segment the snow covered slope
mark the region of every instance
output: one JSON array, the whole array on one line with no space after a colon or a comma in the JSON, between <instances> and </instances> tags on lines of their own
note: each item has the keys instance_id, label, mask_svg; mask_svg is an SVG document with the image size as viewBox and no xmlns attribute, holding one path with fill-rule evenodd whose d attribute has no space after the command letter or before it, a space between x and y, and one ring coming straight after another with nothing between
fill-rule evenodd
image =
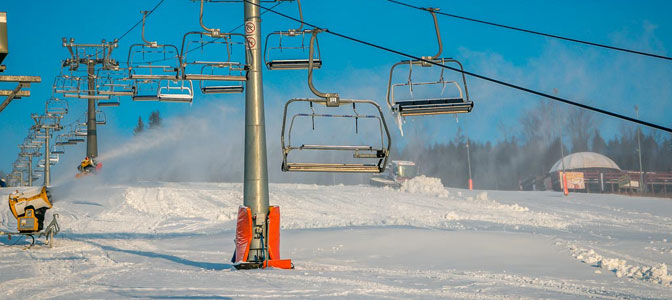
<instances>
[{"instance_id":1,"label":"snow covered slope","mask_svg":"<svg viewBox=\"0 0 672 300\"><path fill-rule=\"evenodd\" d=\"M50 213L59 213L62 230L53 249L38 246L22 251L25 242L0 238L0 298L115 299L119 298L220 299L284 298L321 299L535 299L539 298L584 299L588 297L610 299L672 299L672 276L666 266L672 264L672 200L604 195L571 194L568 198L553 192L523 192L469 191L444 188L436 179L419 177L396 189L361 186L323 186L300 184L271 184L270 202L281 207L282 221L281 255L294 261L296 270L267 270L233 271L229 262L232 252L237 207L242 203L242 185L234 183L178 183L144 182L127 185L94 185L91 178L53 187L54 207ZM15 223L6 205L0 205L0 228L15 229ZM1 188L0 195L4 202L10 190Z\"/></svg>"}]
</instances>

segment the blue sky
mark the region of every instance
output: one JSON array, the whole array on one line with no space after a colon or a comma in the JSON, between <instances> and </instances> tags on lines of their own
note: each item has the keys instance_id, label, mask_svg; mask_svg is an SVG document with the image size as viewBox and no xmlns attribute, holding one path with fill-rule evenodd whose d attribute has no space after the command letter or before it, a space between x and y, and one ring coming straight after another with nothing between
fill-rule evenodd
<instances>
[{"instance_id":1,"label":"blue sky","mask_svg":"<svg viewBox=\"0 0 672 300\"><path fill-rule=\"evenodd\" d=\"M640 105L640 118L666 126L672 126L672 62L590 47L439 16L445 56L459 59L467 70L549 93L558 88L558 95L634 117L634 104ZM51 97L51 84L68 52L61 45L61 37L74 37L76 42L91 43L117 38L141 18L140 10L150 10L158 1L27 1L9 0L0 5L0 11L7 11L10 54L4 61L7 75L40 75L43 82L30 87L32 97L13 101L0 115L0 170L9 172L19 150L16 145L22 142L33 122L29 114L43 112L45 99ZM442 11L489 21L669 56L672 48L672 2L664 1L407 1L413 5L439 7ZM430 14L380 0L303 0L304 20L331 30L419 56L436 54L436 42ZM324 34L319 37L324 67L315 73L315 84L323 90L340 92L344 97L373 99L383 106L389 68L402 57ZM475 108L471 114L460 117L460 124L474 140L495 141L518 133L518 117L537 102L539 98L473 78L467 78ZM135 103L126 97L119 108L105 109L109 124L99 128L101 153L114 146L111 141L129 140L139 115L147 121L148 114L157 108L166 119L197 113L200 109L220 102L242 113L243 95L205 96L197 95L192 105L164 103ZM147 38L164 43L179 44L185 31L198 30L198 3L184 0L166 0L147 21ZM265 71L264 77L267 114L281 114L279 107L292 96L309 96L305 71ZM455 134L457 126L453 117L441 116L408 122L409 128L428 137L427 142L449 141ZM206 7L206 24L227 30L242 24L242 4L208 3ZM268 12L262 19L262 34L297 26L292 22ZM141 42L139 26L121 40L114 56L118 61L126 61L129 45ZM626 126L624 122L602 118L599 128L609 136ZM68 123L84 114L85 101L70 100L71 113L62 123ZM275 147L279 125L269 121L267 125L270 147ZM276 9L297 16L296 3L283 3ZM78 158L84 156L84 146L67 153ZM395 134L395 140L403 146L405 139Z\"/></svg>"}]
</instances>

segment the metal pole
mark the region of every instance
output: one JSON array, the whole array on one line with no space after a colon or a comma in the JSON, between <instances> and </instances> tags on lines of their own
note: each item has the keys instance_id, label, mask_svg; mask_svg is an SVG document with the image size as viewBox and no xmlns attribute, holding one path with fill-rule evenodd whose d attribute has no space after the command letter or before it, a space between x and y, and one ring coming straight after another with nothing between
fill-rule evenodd
<instances>
[{"instance_id":1,"label":"metal pole","mask_svg":"<svg viewBox=\"0 0 672 300\"><path fill-rule=\"evenodd\" d=\"M50 184L50 154L51 156L50 147L50 135L49 128L45 128L45 157L44 178L44 186L49 186Z\"/></svg>"},{"instance_id":2,"label":"metal pole","mask_svg":"<svg viewBox=\"0 0 672 300\"><path fill-rule=\"evenodd\" d=\"M244 181L244 206L249 207L254 218L255 230L250 246L248 261L259 261L262 257L267 257L263 250L267 246L262 244L261 234L266 234L266 217L269 210L269 201L268 178L264 110L262 74L262 59L260 43L261 39L259 0L245 1L244 8L246 47L248 51L246 58L246 63L249 69L247 74L246 89L245 122L245 158Z\"/></svg>"},{"instance_id":3,"label":"metal pole","mask_svg":"<svg viewBox=\"0 0 672 300\"><path fill-rule=\"evenodd\" d=\"M97 134L96 111L95 113L96 106L95 99L88 99L87 124L87 149L86 156L93 160L94 158L98 156L97 141ZM88 72L88 95L95 96L95 61L90 60L87 64Z\"/></svg>"},{"instance_id":4,"label":"metal pole","mask_svg":"<svg viewBox=\"0 0 672 300\"><path fill-rule=\"evenodd\" d=\"M637 130L638 150L639 162L640 176L640 180L639 185L640 193L644 193L645 191L646 186L644 184L643 172L642 163L641 151L640 132L640 128L641 127L637 126ZM638 106L636 105L635 104L636 118L639 119L638 114Z\"/></svg>"},{"instance_id":5,"label":"metal pole","mask_svg":"<svg viewBox=\"0 0 672 300\"><path fill-rule=\"evenodd\" d=\"M467 138L466 148L467 152L468 169L469 177L469 190L473 190L473 186L472 175L470 159L470 151L469 138Z\"/></svg>"},{"instance_id":6,"label":"metal pole","mask_svg":"<svg viewBox=\"0 0 672 300\"><path fill-rule=\"evenodd\" d=\"M566 175L564 159L564 150L562 138L562 129L560 125L559 127L559 121L556 104L554 102L553 104L553 109L555 113L556 119L558 122L558 130L560 146L561 154L562 176L562 177L558 179L560 180L563 187L563 192L565 196L568 196L568 190L566 178ZM557 97L558 90L557 89L552 90Z\"/></svg>"},{"instance_id":7,"label":"metal pole","mask_svg":"<svg viewBox=\"0 0 672 300\"><path fill-rule=\"evenodd\" d=\"M32 167L32 159L33 159L32 155L28 155L28 173L29 177L28 182L29 180L29 184L28 186L32 187L33 185L32 180L33 182Z\"/></svg>"}]
</instances>

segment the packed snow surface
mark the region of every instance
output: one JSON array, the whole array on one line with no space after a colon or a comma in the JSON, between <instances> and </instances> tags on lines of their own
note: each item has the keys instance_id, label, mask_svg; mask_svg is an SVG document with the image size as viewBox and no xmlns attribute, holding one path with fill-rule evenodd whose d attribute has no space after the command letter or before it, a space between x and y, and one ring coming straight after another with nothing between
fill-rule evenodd
<instances>
[{"instance_id":1,"label":"packed snow surface","mask_svg":"<svg viewBox=\"0 0 672 300\"><path fill-rule=\"evenodd\" d=\"M0 236L0 299L120 299L257 299L261 298L308 299L629 299L672 299L672 275L668 267L672 264L672 201L668 199L589 194L571 194L567 197L555 192L522 192L472 191L444 188L439 179L420 176L404 183L399 189L344 185L270 184L270 203L281 207L282 222L281 256L293 259L296 269L235 271L231 264L237 207L243 203L242 183L180 183L142 182L125 185L102 184L95 178L87 178L51 188L54 204L47 217L58 214L62 230L51 249L40 243L28 250L23 249L27 241ZM17 225L7 206L0 203L0 229L13 231ZM12 189L0 189L3 204Z\"/></svg>"}]
</instances>

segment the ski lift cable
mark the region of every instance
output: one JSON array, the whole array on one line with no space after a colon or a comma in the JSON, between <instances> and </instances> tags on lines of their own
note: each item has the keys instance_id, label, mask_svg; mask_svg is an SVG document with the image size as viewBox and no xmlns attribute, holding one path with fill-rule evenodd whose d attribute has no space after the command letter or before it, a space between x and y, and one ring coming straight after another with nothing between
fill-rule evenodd
<instances>
[{"instance_id":1,"label":"ski lift cable","mask_svg":"<svg viewBox=\"0 0 672 300\"><path fill-rule=\"evenodd\" d=\"M419 60L429 64L444 68L501 85L529 93L567 104L603 114L660 130L667 132L672 133L672 128L640 120L620 114L603 109L584 104L563 98L544 93L500 80L471 72L462 70L416 56L396 50L375 44L326 29L273 10L247 0L241 0L278 15L292 20L339 37L385 51L410 58L415 60Z\"/></svg>"},{"instance_id":2,"label":"ski lift cable","mask_svg":"<svg viewBox=\"0 0 672 300\"><path fill-rule=\"evenodd\" d=\"M672 57L623 48L603 44L581 40L537 31L500 24L488 21L481 20L437 11L436 14L442 15L463 20L499 27L522 32L558 39L566 41L588 45L598 47L645 56L667 60L672 60ZM427 9L402 2L394 0L386 0L388 1L403 6L420 10L427 11Z\"/></svg>"},{"instance_id":3,"label":"ski lift cable","mask_svg":"<svg viewBox=\"0 0 672 300\"><path fill-rule=\"evenodd\" d=\"M193 51L201 49L206 46L211 44L220 39L221 38L217 38L217 39L202 44L204 45L200 45L186 51L186 54L193 52ZM155 63L175 58L178 56L174 56L147 62L150 63ZM228 31L229 32L233 32L239 29L245 25L245 23L243 23ZM284 3L282 2L278 2L269 9L273 9L278 6ZM261 16L268 12L269 11L263 11L265 12L261 12L260 16ZM222 2L220 1L209 1L212 2Z\"/></svg>"},{"instance_id":4,"label":"ski lift cable","mask_svg":"<svg viewBox=\"0 0 672 300\"><path fill-rule=\"evenodd\" d=\"M136 23L129 29L117 39L119 41L139 25L141 24L143 20L141 19ZM153 13L165 0L161 0L156 4L154 8L149 11L146 15L146 17L147 17Z\"/></svg>"}]
</instances>

